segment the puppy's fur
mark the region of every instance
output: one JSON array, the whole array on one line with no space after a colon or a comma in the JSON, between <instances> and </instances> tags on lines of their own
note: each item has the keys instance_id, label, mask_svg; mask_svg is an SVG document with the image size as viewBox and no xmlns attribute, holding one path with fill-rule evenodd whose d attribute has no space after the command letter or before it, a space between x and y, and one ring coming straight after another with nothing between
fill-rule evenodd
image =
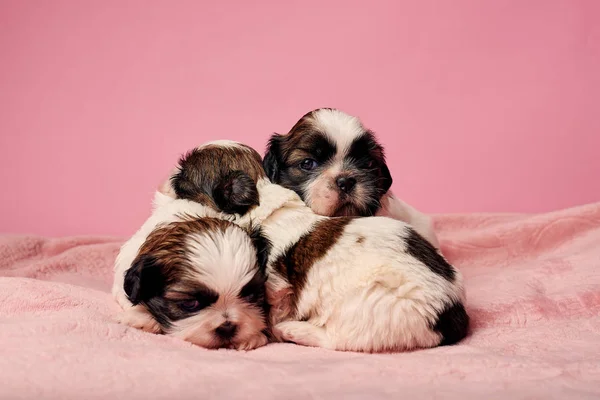
<instances>
[{"instance_id":1,"label":"puppy's fur","mask_svg":"<svg viewBox=\"0 0 600 400\"><path fill-rule=\"evenodd\" d=\"M292 128L287 135L275 134L270 138L264 160L264 167L270 180L296 192L315 213L327 216L388 216L411 224L415 230L437 248L439 244L431 218L395 197L389 190L392 184L392 178L385 160L384 149L375 138L374 133L363 126L359 119L335 109L321 108L305 114Z\"/></svg>"},{"instance_id":2,"label":"puppy's fur","mask_svg":"<svg viewBox=\"0 0 600 400\"><path fill-rule=\"evenodd\" d=\"M266 243L260 234L260 230L250 228L249 232L230 222L210 216L217 216L213 209L218 206L232 213L227 204L235 204L235 210L245 212L258 203L258 195L254 189L254 196L247 191L241 195L232 179L223 179L219 188L203 185L200 193L182 183L191 178L185 174L193 171L182 163L182 169L173 174L178 193L198 201L174 199L175 192L156 193L153 213L136 234L123 245L116 261L113 295L124 311L118 318L122 323L151 332L168 334L207 348L223 347L247 350L267 344L266 327L268 308L265 297L265 257L261 255ZM194 162L193 155L184 158L185 162ZM162 188L172 187L169 183ZM207 182L204 175L200 179ZM213 155L220 151L220 146Z\"/></svg>"},{"instance_id":3,"label":"puppy's fur","mask_svg":"<svg viewBox=\"0 0 600 400\"><path fill-rule=\"evenodd\" d=\"M219 174L211 173L207 181L172 181L172 193L179 193L178 184L196 187L203 196L197 197L201 202L212 196L201 188L205 186L216 187L235 173L233 185L246 195L258 191L260 203L243 214L224 213L220 216L245 226L257 223L270 243L267 256L267 297L271 306L270 319L275 337L280 340L331 349L372 352L397 351L456 343L466 336L470 320L464 308L465 296L461 274L440 255L436 249L410 226L394 219L381 217L359 218L346 217L330 218L316 214L292 191L271 183L259 175L249 176L240 171L255 171L258 165L258 154L248 158L248 152L256 153L246 146L231 142L224 144L219 153L223 169ZM188 176L202 176L202 171L210 170L216 149L214 145L196 149L190 157L195 162L185 164ZM216 203L213 198L204 203L210 208ZM216 211L223 211L224 207L217 206ZM238 205L226 204L231 209Z\"/></svg>"}]
</instances>

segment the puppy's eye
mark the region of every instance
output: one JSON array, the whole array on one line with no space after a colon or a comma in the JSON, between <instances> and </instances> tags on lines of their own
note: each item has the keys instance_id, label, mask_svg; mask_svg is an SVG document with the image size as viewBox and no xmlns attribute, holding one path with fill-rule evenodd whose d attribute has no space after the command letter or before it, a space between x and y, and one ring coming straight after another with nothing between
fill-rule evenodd
<instances>
[{"instance_id":1,"label":"puppy's eye","mask_svg":"<svg viewBox=\"0 0 600 400\"><path fill-rule=\"evenodd\" d=\"M318 164L316 160L308 158L303 160L302 160L299 166L300 166L301 169L308 171L312 170L317 167Z\"/></svg>"},{"instance_id":2,"label":"puppy's eye","mask_svg":"<svg viewBox=\"0 0 600 400\"><path fill-rule=\"evenodd\" d=\"M193 312L198 311L203 308L200 302L199 301L194 299L195 300L185 300L179 303L179 307L184 311L189 312Z\"/></svg>"},{"instance_id":3,"label":"puppy's eye","mask_svg":"<svg viewBox=\"0 0 600 400\"><path fill-rule=\"evenodd\" d=\"M370 160L365 166L366 169L370 169L374 168L375 164L375 161L374 160Z\"/></svg>"}]
</instances>

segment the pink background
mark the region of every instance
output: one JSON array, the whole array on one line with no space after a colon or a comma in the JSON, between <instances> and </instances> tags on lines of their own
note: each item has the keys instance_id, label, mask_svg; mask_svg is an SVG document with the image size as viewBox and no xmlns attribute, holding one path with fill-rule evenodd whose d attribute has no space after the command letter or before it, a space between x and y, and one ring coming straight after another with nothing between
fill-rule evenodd
<instances>
[{"instance_id":1,"label":"pink background","mask_svg":"<svg viewBox=\"0 0 600 400\"><path fill-rule=\"evenodd\" d=\"M12 1L0 0L0 177L3 189L0 198L0 232L52 234L130 234L146 219L153 190L180 153L207 140L226 138L241 140L262 150L271 131L286 132L305 111L322 106L337 107L360 116L386 144L396 193L426 212L520 211L539 212L600 200L600 1L530 1L222 1Z\"/></svg>"}]
</instances>

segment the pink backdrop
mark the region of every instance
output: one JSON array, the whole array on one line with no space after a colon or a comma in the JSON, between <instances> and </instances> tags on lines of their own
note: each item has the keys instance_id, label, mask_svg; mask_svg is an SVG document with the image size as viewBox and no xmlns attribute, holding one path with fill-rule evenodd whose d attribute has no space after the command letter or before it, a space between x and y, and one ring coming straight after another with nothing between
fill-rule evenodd
<instances>
[{"instance_id":1,"label":"pink backdrop","mask_svg":"<svg viewBox=\"0 0 600 400\"><path fill-rule=\"evenodd\" d=\"M361 116L386 145L397 194L428 212L545 211L600 200L600 1L530 1L203 1L0 1L0 176L3 190L0 199L0 231L56 235L92 233L128 235L145 219L154 187L182 151L210 139L227 138L241 140L261 150L271 131L285 132L304 112L319 106L333 106Z\"/></svg>"}]
</instances>

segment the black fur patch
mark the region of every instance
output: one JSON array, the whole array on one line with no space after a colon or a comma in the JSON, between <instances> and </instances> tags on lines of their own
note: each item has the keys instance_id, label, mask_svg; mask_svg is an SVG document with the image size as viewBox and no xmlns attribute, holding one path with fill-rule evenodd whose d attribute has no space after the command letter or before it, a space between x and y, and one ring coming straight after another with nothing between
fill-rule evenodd
<instances>
[{"instance_id":1,"label":"black fur patch","mask_svg":"<svg viewBox=\"0 0 600 400\"><path fill-rule=\"evenodd\" d=\"M282 136L277 134L273 134L269 140L264 158L263 159L263 168L267 176L273 183L277 183L279 180L279 173L280 167L282 163L281 156L280 141Z\"/></svg>"},{"instance_id":2,"label":"black fur patch","mask_svg":"<svg viewBox=\"0 0 600 400\"><path fill-rule=\"evenodd\" d=\"M366 131L365 133L354 140L346 156L346 158L352 162L358 169L366 170L375 175L375 180L381 196L387 192L391 186L393 182L391 175L385 161L385 155L382 147L375 138L374 134L370 131Z\"/></svg>"},{"instance_id":3,"label":"black fur patch","mask_svg":"<svg viewBox=\"0 0 600 400\"><path fill-rule=\"evenodd\" d=\"M257 253L257 259L260 271L266 272L266 269L272 247L272 244L268 238L262 234L262 229L259 227L254 227L250 229L249 235L252 241Z\"/></svg>"},{"instance_id":4,"label":"black fur patch","mask_svg":"<svg viewBox=\"0 0 600 400\"><path fill-rule=\"evenodd\" d=\"M468 335L470 319L462 303L455 303L448 306L443 312L439 314L436 322L432 329L442 335L442 340L440 345L451 345L457 343Z\"/></svg>"},{"instance_id":5,"label":"black fur patch","mask_svg":"<svg viewBox=\"0 0 600 400\"><path fill-rule=\"evenodd\" d=\"M149 311L161 326L168 329L172 324L172 322L187 318L198 313L203 309L212 305L218 300L219 295L211 289L200 285L195 289L191 289L181 296L178 300L157 296L142 302ZM194 311L187 311L179 305L186 300L195 300L199 302L201 308Z\"/></svg>"},{"instance_id":6,"label":"black fur patch","mask_svg":"<svg viewBox=\"0 0 600 400\"><path fill-rule=\"evenodd\" d=\"M455 278L455 270L435 248L425 239L412 228L408 227L408 235L405 240L406 244L406 251L424 264L433 272L443 277L452 283Z\"/></svg>"},{"instance_id":7,"label":"black fur patch","mask_svg":"<svg viewBox=\"0 0 600 400\"><path fill-rule=\"evenodd\" d=\"M264 309L266 304L266 300L265 285L267 278L265 273L261 271L257 271L251 280L240 290L239 297L249 303L255 304Z\"/></svg>"},{"instance_id":8,"label":"black fur patch","mask_svg":"<svg viewBox=\"0 0 600 400\"><path fill-rule=\"evenodd\" d=\"M165 277L162 273L162 269L155 258L151 256L143 255L125 272L124 285L124 290L129 300L135 305L145 301L153 297L161 294L164 290L166 283Z\"/></svg>"},{"instance_id":9,"label":"black fur patch","mask_svg":"<svg viewBox=\"0 0 600 400\"><path fill-rule=\"evenodd\" d=\"M257 304L263 311L265 317L269 316L270 306L266 299L267 266L270 254L272 248L272 244L268 238L263 235L260 227L254 227L250 229L249 235L256 250L258 266L259 270L252 280L241 289L240 298L245 298L250 302ZM270 319L266 318L268 324Z\"/></svg>"}]
</instances>

